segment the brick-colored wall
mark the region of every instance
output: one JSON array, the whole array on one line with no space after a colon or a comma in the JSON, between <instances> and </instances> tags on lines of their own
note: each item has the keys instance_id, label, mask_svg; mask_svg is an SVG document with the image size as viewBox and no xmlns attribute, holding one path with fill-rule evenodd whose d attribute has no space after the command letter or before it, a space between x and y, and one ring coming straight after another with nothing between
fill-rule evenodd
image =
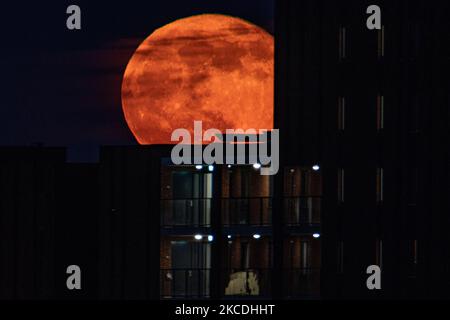
<instances>
[{"instance_id":1,"label":"brick-colored wall","mask_svg":"<svg viewBox=\"0 0 450 320\"><path fill-rule=\"evenodd\" d=\"M269 176L264 176L260 175L259 171L247 166L235 166L231 168L224 167L222 171L222 198L242 198L244 199L242 203L248 201L249 214L250 224L266 224L270 223L270 211L269 206L270 186L270 180ZM232 204L225 201L223 209L224 221L229 221L227 206ZM248 194L245 194L244 189L242 191L243 179L248 179Z\"/></svg>"},{"instance_id":2,"label":"brick-colored wall","mask_svg":"<svg viewBox=\"0 0 450 320\"><path fill-rule=\"evenodd\" d=\"M313 239L307 235L303 237L292 237L284 241L285 252L284 259L284 268L300 268L303 266L302 259L302 249L301 242L307 242L309 247L309 260L306 264L311 268L320 268L320 260L321 256L320 249L320 240ZM292 252L290 251L292 246Z\"/></svg>"},{"instance_id":3,"label":"brick-colored wall","mask_svg":"<svg viewBox=\"0 0 450 320\"><path fill-rule=\"evenodd\" d=\"M320 172L317 172L310 169L305 169L298 167L287 167L284 172L284 195L288 197L311 196L321 196L322 192L322 181ZM303 187L302 178L302 174L306 172L308 176L309 183L306 183ZM303 191L302 187L307 189L304 190Z\"/></svg>"},{"instance_id":4,"label":"brick-colored wall","mask_svg":"<svg viewBox=\"0 0 450 320\"><path fill-rule=\"evenodd\" d=\"M230 267L233 269L240 269L242 264L241 258L241 245L243 241L249 242L249 269L264 269L270 267L270 242L269 238L254 239L245 237L234 237L231 244L228 244L229 248L230 260Z\"/></svg>"}]
</instances>

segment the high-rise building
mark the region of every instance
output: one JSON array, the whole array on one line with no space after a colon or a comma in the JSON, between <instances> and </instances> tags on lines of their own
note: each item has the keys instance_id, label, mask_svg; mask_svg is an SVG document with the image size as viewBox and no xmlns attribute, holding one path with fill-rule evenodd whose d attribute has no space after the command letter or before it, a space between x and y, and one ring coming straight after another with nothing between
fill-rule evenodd
<instances>
[{"instance_id":1,"label":"high-rise building","mask_svg":"<svg viewBox=\"0 0 450 320\"><path fill-rule=\"evenodd\" d=\"M448 3L420 1L350 1L340 2L306 1L277 1L276 40L276 126L281 129L281 166L319 164L322 172L322 298L369 298L448 297L448 279L449 255L448 244L449 200L449 110L450 106L449 83L450 43L446 40L450 31L450 22L444 13L449 9ZM366 272L369 265L378 265L382 272L382 290L367 290L366 281L369 276ZM381 10L381 29L369 30L366 26L367 8L375 3Z\"/></svg>"}]
</instances>

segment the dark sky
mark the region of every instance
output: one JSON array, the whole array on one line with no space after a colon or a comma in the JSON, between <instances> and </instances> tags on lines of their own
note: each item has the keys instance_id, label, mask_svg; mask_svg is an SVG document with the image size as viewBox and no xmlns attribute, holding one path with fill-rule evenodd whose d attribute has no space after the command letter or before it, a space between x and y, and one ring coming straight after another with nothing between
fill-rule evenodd
<instances>
[{"instance_id":1,"label":"dark sky","mask_svg":"<svg viewBox=\"0 0 450 320\"><path fill-rule=\"evenodd\" d=\"M2 16L0 20L0 33L2 38L1 63L2 76L1 81L2 98L0 110L0 145L28 145L40 143L50 146L69 146L69 158L73 161L92 161L96 156L96 150L99 145L127 145L136 143L126 124L122 113L120 97L121 79L128 61L141 41L156 29L176 19L202 13L219 13L233 15L257 24L273 34L274 16L273 0L197 0L91 1L36 1L32 3L2 4ZM71 4L80 5L82 13L82 31L71 31L66 28L66 8Z\"/></svg>"}]
</instances>

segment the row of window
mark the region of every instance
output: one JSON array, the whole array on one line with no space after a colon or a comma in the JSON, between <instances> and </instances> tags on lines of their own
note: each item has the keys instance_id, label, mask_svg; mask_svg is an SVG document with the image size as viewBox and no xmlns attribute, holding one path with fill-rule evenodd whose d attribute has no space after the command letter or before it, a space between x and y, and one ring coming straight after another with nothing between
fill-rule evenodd
<instances>
[{"instance_id":1,"label":"row of window","mask_svg":"<svg viewBox=\"0 0 450 320\"><path fill-rule=\"evenodd\" d=\"M426 28L425 27L415 23L410 23L407 28L401 30L402 34L397 39L396 43L399 44L399 52L401 57L409 59L422 56L426 51L426 46L423 44L426 39L425 34ZM342 26L338 29L339 49L339 60L341 61L348 57L348 52L347 48L348 40L348 31L346 27ZM376 30L377 34L376 36L377 46L377 57L381 58L385 56L385 26L382 26L380 30Z\"/></svg>"},{"instance_id":2,"label":"row of window","mask_svg":"<svg viewBox=\"0 0 450 320\"><path fill-rule=\"evenodd\" d=\"M384 169L382 168L377 168L376 171L376 199L377 203L379 203L383 202L384 198ZM339 168L337 173L338 181L337 191L338 201L341 203L343 203L345 199L345 171L343 168Z\"/></svg>"},{"instance_id":3,"label":"row of window","mask_svg":"<svg viewBox=\"0 0 450 320\"><path fill-rule=\"evenodd\" d=\"M341 61L347 58L347 28L342 26L340 27L339 28L338 34L339 44L338 48L339 50L339 60ZM383 25L380 30L377 30L377 57L380 58L384 57L385 53L385 28Z\"/></svg>"},{"instance_id":4,"label":"row of window","mask_svg":"<svg viewBox=\"0 0 450 320\"><path fill-rule=\"evenodd\" d=\"M408 240L407 259L407 265L408 269L407 271L409 276L414 276L416 272L416 268L418 261L418 240ZM344 273L344 241L337 241L337 273ZM375 246L374 263L383 269L383 242L380 238L375 241Z\"/></svg>"},{"instance_id":5,"label":"row of window","mask_svg":"<svg viewBox=\"0 0 450 320\"><path fill-rule=\"evenodd\" d=\"M404 177L406 182L405 184L407 187L405 191L405 195L407 199L409 205L417 205L417 198L419 190L419 173L418 168L410 168ZM376 168L376 202L381 204L384 200L384 168ZM338 202L343 203L345 199L345 171L343 168L339 168L337 174L337 194Z\"/></svg>"},{"instance_id":6,"label":"row of window","mask_svg":"<svg viewBox=\"0 0 450 320\"><path fill-rule=\"evenodd\" d=\"M420 106L419 97L414 97L409 103L409 109L407 113L406 112L407 120L406 127L409 133L418 133L420 129L420 120L422 116ZM375 106L376 110L376 121L375 125L377 131L382 131L385 127L385 100L384 96L380 94L376 96L376 102ZM338 97L337 110L337 127L339 131L344 131L346 127L346 98L343 96Z\"/></svg>"},{"instance_id":7,"label":"row of window","mask_svg":"<svg viewBox=\"0 0 450 320\"><path fill-rule=\"evenodd\" d=\"M376 127L378 131L380 131L385 128L384 127L384 96L380 95L377 95L376 102ZM338 100L338 130L340 131L344 131L345 129L345 121L346 109L345 111L346 104L345 97L339 97Z\"/></svg>"}]
</instances>

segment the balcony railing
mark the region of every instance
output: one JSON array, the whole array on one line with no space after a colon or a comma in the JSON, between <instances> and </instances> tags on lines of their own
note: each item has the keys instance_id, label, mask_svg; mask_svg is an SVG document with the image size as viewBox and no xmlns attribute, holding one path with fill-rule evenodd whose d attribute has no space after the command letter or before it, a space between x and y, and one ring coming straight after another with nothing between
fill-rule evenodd
<instances>
[{"instance_id":1,"label":"balcony railing","mask_svg":"<svg viewBox=\"0 0 450 320\"><path fill-rule=\"evenodd\" d=\"M266 197L257 197L253 198L222 198L222 223L226 226L240 226L244 225L259 226L267 226L271 225L272 215L272 198Z\"/></svg>"},{"instance_id":2,"label":"balcony railing","mask_svg":"<svg viewBox=\"0 0 450 320\"><path fill-rule=\"evenodd\" d=\"M306 297L311 298L320 296L320 268L292 268L284 270L284 288L286 297L297 298Z\"/></svg>"},{"instance_id":3,"label":"balcony railing","mask_svg":"<svg viewBox=\"0 0 450 320\"><path fill-rule=\"evenodd\" d=\"M284 296L291 298L312 298L320 296L320 269L316 268L298 268L284 269L281 275L275 275L273 269L267 268L256 268L252 269L226 269L221 272L221 281L224 286L223 297L270 297L272 277L279 276L284 283ZM160 296L164 299L194 299L202 299L210 297L211 273L211 268L195 268L191 269L160 269Z\"/></svg>"},{"instance_id":4,"label":"balcony railing","mask_svg":"<svg viewBox=\"0 0 450 320\"><path fill-rule=\"evenodd\" d=\"M271 283L272 269L264 268L259 268L255 269L232 269L224 270L225 282L225 290L224 295L230 297L230 296L241 297L249 296L264 297L269 297L271 293Z\"/></svg>"},{"instance_id":5,"label":"balcony railing","mask_svg":"<svg viewBox=\"0 0 450 320\"><path fill-rule=\"evenodd\" d=\"M160 295L162 299L175 298L210 298L210 280L211 269L207 268L193 268L191 269L160 269ZM271 269L226 269L221 272L222 277L221 281L224 285L224 289L223 296L255 296L262 297L270 295L271 275Z\"/></svg>"},{"instance_id":6,"label":"balcony railing","mask_svg":"<svg viewBox=\"0 0 450 320\"><path fill-rule=\"evenodd\" d=\"M193 268L195 269L160 269L160 294L161 298L208 298L210 295L210 269Z\"/></svg>"},{"instance_id":7,"label":"balcony railing","mask_svg":"<svg viewBox=\"0 0 450 320\"><path fill-rule=\"evenodd\" d=\"M191 199L161 199L161 226L166 227L188 226L191 227L209 227L210 225L212 198L193 198Z\"/></svg>"},{"instance_id":8,"label":"balcony railing","mask_svg":"<svg viewBox=\"0 0 450 320\"><path fill-rule=\"evenodd\" d=\"M220 198L223 226L270 226L272 222L272 205L273 199L269 197L255 197L251 198ZM193 198L191 199L161 199L161 227L210 227L211 223L212 198ZM321 210L321 197L303 197L284 197L284 221L287 226L313 225L320 224Z\"/></svg>"},{"instance_id":9,"label":"balcony railing","mask_svg":"<svg viewBox=\"0 0 450 320\"><path fill-rule=\"evenodd\" d=\"M306 225L311 225L320 224L321 208L321 197L285 197L284 202L285 224L289 226Z\"/></svg>"}]
</instances>

